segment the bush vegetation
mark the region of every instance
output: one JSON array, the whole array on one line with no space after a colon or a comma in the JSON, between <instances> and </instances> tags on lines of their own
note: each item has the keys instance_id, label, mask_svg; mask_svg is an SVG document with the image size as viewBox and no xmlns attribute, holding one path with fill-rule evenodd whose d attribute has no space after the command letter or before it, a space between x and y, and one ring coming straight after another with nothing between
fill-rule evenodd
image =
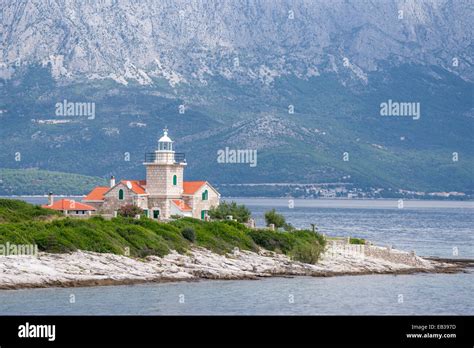
<instances>
[{"instance_id":1,"label":"bush vegetation","mask_svg":"<svg viewBox=\"0 0 474 348\"><path fill-rule=\"evenodd\" d=\"M134 217L137 215L141 215L145 212L142 209L132 204L126 204L128 205L121 206L118 210L118 215L122 216L123 217Z\"/></svg>"},{"instance_id":2,"label":"bush vegetation","mask_svg":"<svg viewBox=\"0 0 474 348\"><path fill-rule=\"evenodd\" d=\"M264 213L266 214L264 214L266 224L268 227L271 223L272 224L277 228L283 227L285 225L286 221L283 215L277 213L275 209L273 209Z\"/></svg>"},{"instance_id":3,"label":"bush vegetation","mask_svg":"<svg viewBox=\"0 0 474 348\"><path fill-rule=\"evenodd\" d=\"M208 215L213 219L221 220L225 220L227 216L231 216L239 222L243 223L248 221L251 217L251 213L249 209L243 205L239 205L235 202L228 203L226 202L221 202L218 207L212 208L209 210Z\"/></svg>"},{"instance_id":4,"label":"bush vegetation","mask_svg":"<svg viewBox=\"0 0 474 348\"><path fill-rule=\"evenodd\" d=\"M196 238L196 234L193 228L187 227L186 227L181 230L181 235L186 239L191 242L195 242Z\"/></svg>"},{"instance_id":5,"label":"bush vegetation","mask_svg":"<svg viewBox=\"0 0 474 348\"><path fill-rule=\"evenodd\" d=\"M6 199L0 199L0 223L7 222L20 222L38 220L44 220L54 218L63 215L59 212L49 209L41 208L40 206L32 205L20 200Z\"/></svg>"},{"instance_id":6,"label":"bush vegetation","mask_svg":"<svg viewBox=\"0 0 474 348\"><path fill-rule=\"evenodd\" d=\"M128 247L131 256L142 257L149 255L164 256L172 250L183 253L190 249L192 245L202 247L221 254L230 252L236 247L242 250L256 251L260 248L286 254L296 260L315 263L325 244L325 239L319 234L305 230L286 232L249 229L244 225L235 221L216 221L208 222L186 217L167 223L159 222L146 218L138 219L119 217L108 220L98 216L87 219L79 219L64 217L53 211L37 207L20 201L0 200L0 245L8 242L18 244L37 244L40 251L59 253L80 250L125 254ZM51 221L43 221L50 216L57 216Z\"/></svg>"},{"instance_id":7,"label":"bush vegetation","mask_svg":"<svg viewBox=\"0 0 474 348\"><path fill-rule=\"evenodd\" d=\"M350 237L349 240L349 244L365 244L365 239L360 238L356 238Z\"/></svg>"},{"instance_id":8,"label":"bush vegetation","mask_svg":"<svg viewBox=\"0 0 474 348\"><path fill-rule=\"evenodd\" d=\"M268 225L273 224L278 230L278 228L282 228L286 231L292 231L296 229L291 225L292 224L287 223L285 217L281 214L277 213L275 209L271 209L273 210L267 211L264 215L267 227Z\"/></svg>"}]
</instances>

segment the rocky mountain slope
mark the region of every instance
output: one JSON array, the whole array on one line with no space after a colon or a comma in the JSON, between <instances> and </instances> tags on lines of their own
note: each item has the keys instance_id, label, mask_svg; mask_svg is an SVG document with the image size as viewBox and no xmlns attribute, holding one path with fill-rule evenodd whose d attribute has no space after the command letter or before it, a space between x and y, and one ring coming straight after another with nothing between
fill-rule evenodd
<instances>
[{"instance_id":1,"label":"rocky mountain slope","mask_svg":"<svg viewBox=\"0 0 474 348\"><path fill-rule=\"evenodd\" d=\"M439 66L467 79L473 79L472 56L468 50L472 43L472 4L469 0L453 1L442 0L424 1L300 1L240 0L229 2L216 1L152 0L138 2L109 0L82 2L52 1L2 1L2 61L7 67L34 62L50 63L55 78L76 78L83 75L92 78L111 78L122 84L129 80L151 85L153 76L163 76L172 85L198 80L204 82L207 77L216 75L233 80L258 80L268 84L281 75L294 75L300 77L314 76L327 71L340 72L367 82L367 73L380 69L380 62L386 61ZM459 64L454 70L452 58L458 58Z\"/></svg>"}]
</instances>

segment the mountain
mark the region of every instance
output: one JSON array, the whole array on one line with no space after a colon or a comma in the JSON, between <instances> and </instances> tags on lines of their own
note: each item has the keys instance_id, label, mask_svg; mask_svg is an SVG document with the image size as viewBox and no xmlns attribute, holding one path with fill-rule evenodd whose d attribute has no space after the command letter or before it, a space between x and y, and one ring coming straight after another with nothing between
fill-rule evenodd
<instances>
[{"instance_id":1,"label":"mountain","mask_svg":"<svg viewBox=\"0 0 474 348\"><path fill-rule=\"evenodd\" d=\"M0 195L45 195L51 192L66 195L74 195L88 192L97 186L108 186L107 180L93 177L67 173L52 172L48 171L31 169L0 169Z\"/></svg>"},{"instance_id":2,"label":"mountain","mask_svg":"<svg viewBox=\"0 0 474 348\"><path fill-rule=\"evenodd\" d=\"M153 150L163 128L168 126L177 151L186 152L188 162L187 179L207 179L214 183L282 183L346 182L361 187L382 187L423 191L474 191L473 90L472 1L243 1L98 1L80 2L52 1L4 1L0 3L2 10L0 79L0 166L8 168L36 168L95 176L144 177L143 154ZM257 151L257 164L218 163L218 152L227 149ZM419 115L383 116L383 103L410 106L419 107ZM58 112L58 105L85 103L94 108L94 114Z\"/></svg>"}]
</instances>

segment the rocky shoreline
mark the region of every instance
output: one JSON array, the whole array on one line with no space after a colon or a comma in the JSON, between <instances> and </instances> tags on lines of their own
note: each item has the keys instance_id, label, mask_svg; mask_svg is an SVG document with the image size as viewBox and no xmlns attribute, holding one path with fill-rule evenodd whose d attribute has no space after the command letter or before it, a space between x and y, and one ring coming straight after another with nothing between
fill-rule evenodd
<instances>
[{"instance_id":1,"label":"rocky shoreline","mask_svg":"<svg viewBox=\"0 0 474 348\"><path fill-rule=\"evenodd\" d=\"M35 256L0 256L0 289L11 289L57 287L68 287L131 284L149 282L195 281L202 279L237 280L248 279L258 279L264 277L281 277L306 276L323 277L349 275L433 273L455 273L464 271L467 265L436 260L428 260L407 252L384 247L351 245L343 246L334 244L328 247L318 263L314 265L291 260L288 256L264 250L257 252L243 251L236 249L230 254L220 255L203 248L195 248L185 254L173 252L163 257L149 256L144 259L137 259L120 255L84 251L62 254L40 253Z\"/></svg>"}]
</instances>

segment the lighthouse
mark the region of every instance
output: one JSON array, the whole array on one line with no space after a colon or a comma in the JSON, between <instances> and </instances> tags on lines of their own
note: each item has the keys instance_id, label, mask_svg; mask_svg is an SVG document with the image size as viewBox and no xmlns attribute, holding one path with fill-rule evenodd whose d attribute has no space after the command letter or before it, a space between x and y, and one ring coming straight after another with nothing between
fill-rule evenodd
<instances>
[{"instance_id":1,"label":"lighthouse","mask_svg":"<svg viewBox=\"0 0 474 348\"><path fill-rule=\"evenodd\" d=\"M183 191L183 175L186 162L184 153L176 153L173 149L173 142L168 135L168 131L165 127L163 131L163 135L158 141L157 149L152 153L146 154L145 159L147 191L151 198L161 198L176 199L181 198Z\"/></svg>"},{"instance_id":2,"label":"lighthouse","mask_svg":"<svg viewBox=\"0 0 474 348\"><path fill-rule=\"evenodd\" d=\"M100 214L115 216L121 207L132 204L142 209L146 217L158 220L167 220L174 216L184 216L205 219L209 210L219 205L220 193L206 181L184 181L184 169L187 165L184 153L178 153L174 151L174 144L168 134L168 129L164 128L163 135L159 138L155 151L145 154L146 180L137 180L123 179L118 182L112 179L109 187L96 187L87 195L83 201L94 206Z\"/></svg>"}]
</instances>

